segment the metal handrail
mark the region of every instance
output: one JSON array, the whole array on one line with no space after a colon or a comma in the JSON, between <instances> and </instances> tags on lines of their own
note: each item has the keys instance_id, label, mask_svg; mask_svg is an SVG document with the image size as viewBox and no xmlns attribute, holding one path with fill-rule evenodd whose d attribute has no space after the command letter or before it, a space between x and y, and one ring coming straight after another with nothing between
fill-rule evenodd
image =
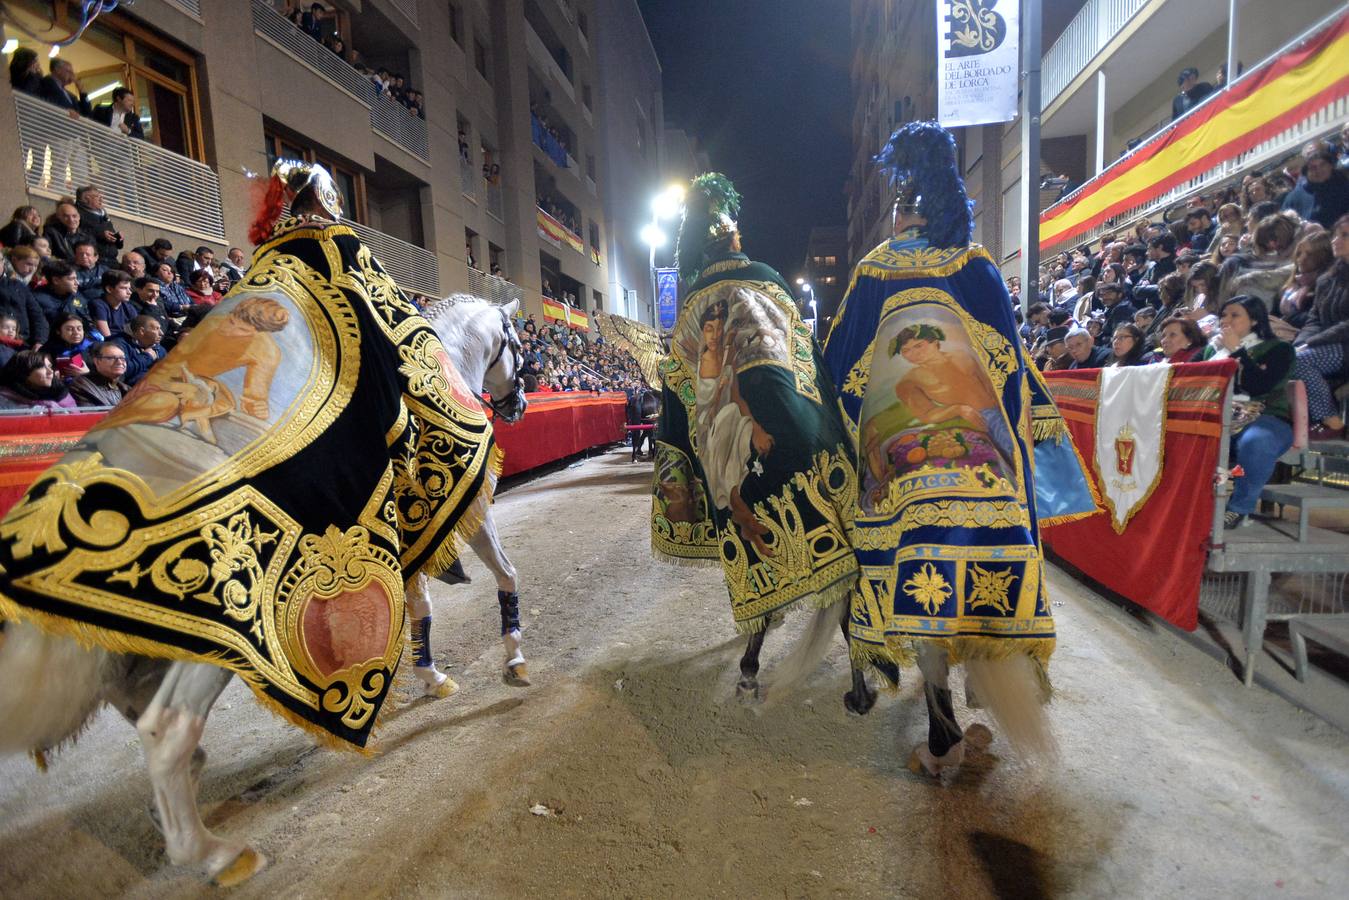
<instances>
[{"instance_id":1,"label":"metal handrail","mask_svg":"<svg viewBox=\"0 0 1349 900\"><path fill-rule=\"evenodd\" d=\"M504 305L512 301L524 301L524 289L506 279L483 272L475 268L466 266L469 293L498 305Z\"/></svg>"},{"instance_id":2,"label":"metal handrail","mask_svg":"<svg viewBox=\"0 0 1349 900\"><path fill-rule=\"evenodd\" d=\"M379 133L411 154L424 162L429 162L429 146L426 122L406 107L378 91L370 104L370 115L372 127Z\"/></svg>"},{"instance_id":3,"label":"metal handrail","mask_svg":"<svg viewBox=\"0 0 1349 900\"><path fill-rule=\"evenodd\" d=\"M62 109L25 93L14 93L26 185L31 193L52 199L72 195L77 187L96 183L102 190L108 212L119 218L218 243L227 243L218 174L208 166L145 141L128 137L85 119L70 119Z\"/></svg>"},{"instance_id":4,"label":"metal handrail","mask_svg":"<svg viewBox=\"0 0 1349 900\"><path fill-rule=\"evenodd\" d=\"M1150 0L1088 0L1042 59L1042 107L1048 108L1052 103L1109 43L1120 30L1147 4Z\"/></svg>"},{"instance_id":5,"label":"metal handrail","mask_svg":"<svg viewBox=\"0 0 1349 900\"><path fill-rule=\"evenodd\" d=\"M315 73L368 107L372 104L375 92L374 84L331 51L302 31L263 0L252 0L254 30L256 34L297 60Z\"/></svg>"},{"instance_id":6,"label":"metal handrail","mask_svg":"<svg viewBox=\"0 0 1349 900\"><path fill-rule=\"evenodd\" d=\"M343 220L369 248L384 269L403 291L431 296L440 296L439 264L433 252L378 230L350 220Z\"/></svg>"}]
</instances>

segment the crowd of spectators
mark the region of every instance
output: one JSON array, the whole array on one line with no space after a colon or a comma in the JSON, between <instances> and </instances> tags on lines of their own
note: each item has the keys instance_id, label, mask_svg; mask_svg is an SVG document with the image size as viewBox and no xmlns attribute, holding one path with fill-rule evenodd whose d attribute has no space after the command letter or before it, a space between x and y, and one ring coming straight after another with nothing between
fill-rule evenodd
<instances>
[{"instance_id":1,"label":"crowd of spectators","mask_svg":"<svg viewBox=\"0 0 1349 900\"><path fill-rule=\"evenodd\" d=\"M579 220L575 214L570 212L552 197L541 192L536 195L536 202L539 208L565 227L579 238L581 233Z\"/></svg>"},{"instance_id":2,"label":"crowd of spectators","mask_svg":"<svg viewBox=\"0 0 1349 900\"><path fill-rule=\"evenodd\" d=\"M4 252L0 292L0 408L110 406L141 378L243 275L247 263L242 248L231 247L225 260L217 261L213 249L201 246L175 254L172 242L162 237L134 249L125 249L123 237L103 206L102 191L91 184L56 202L45 221L35 206L20 206L0 232Z\"/></svg>"},{"instance_id":3,"label":"crowd of spectators","mask_svg":"<svg viewBox=\"0 0 1349 900\"><path fill-rule=\"evenodd\" d=\"M557 323L546 323L540 327L532 314L522 319L516 318L515 327L522 344L525 389L530 392L615 391L631 392L641 390L644 384L641 370L635 358L626 351L607 342L601 337L590 340L578 331Z\"/></svg>"},{"instance_id":4,"label":"crowd of spectators","mask_svg":"<svg viewBox=\"0 0 1349 900\"><path fill-rule=\"evenodd\" d=\"M562 167L567 167L566 157L572 155L572 149L566 133L551 123L546 114L538 108L536 104L531 104L530 109L534 140L543 149ZM558 159L551 149L554 144L561 150L562 158Z\"/></svg>"},{"instance_id":5,"label":"crowd of spectators","mask_svg":"<svg viewBox=\"0 0 1349 900\"><path fill-rule=\"evenodd\" d=\"M108 102L93 106L80 81L72 64L59 56L51 59L46 76L42 76L40 58L32 48L20 47L15 50L8 65L12 90L32 95L66 111L72 119L88 118L125 137L137 139L145 139L136 96L129 88L120 85L111 91Z\"/></svg>"},{"instance_id":6,"label":"crowd of spectators","mask_svg":"<svg viewBox=\"0 0 1349 900\"><path fill-rule=\"evenodd\" d=\"M411 86L406 76L382 66L373 69L367 65L358 50L347 45L335 26L338 13L317 2L305 3L285 0L283 15L300 30L314 39L370 80L375 86L377 92L402 105L419 118L425 119L424 94Z\"/></svg>"},{"instance_id":7,"label":"crowd of spectators","mask_svg":"<svg viewBox=\"0 0 1349 900\"><path fill-rule=\"evenodd\" d=\"M1335 387L1349 380L1349 130L1348 126L1334 139L1309 143L1284 168L1247 175L1239 186L1192 200L1182 214L1167 222L1144 219L1049 261L1041 268L1036 298L1021 331L1036 363L1047 370L1187 362L1231 357L1238 362L1235 458L1245 473L1228 504L1228 527L1240 524L1254 508L1260 491L1292 437L1286 384L1293 379L1305 382L1312 440L1342 438L1346 427L1334 396ZM1019 306L1022 284L1013 277L1007 283Z\"/></svg>"}]
</instances>

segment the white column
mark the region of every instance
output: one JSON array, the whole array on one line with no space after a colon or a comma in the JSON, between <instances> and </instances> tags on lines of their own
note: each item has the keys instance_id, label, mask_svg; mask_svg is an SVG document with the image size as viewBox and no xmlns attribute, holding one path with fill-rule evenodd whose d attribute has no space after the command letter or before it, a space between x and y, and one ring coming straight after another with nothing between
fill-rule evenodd
<instances>
[{"instance_id":1,"label":"white column","mask_svg":"<svg viewBox=\"0 0 1349 900\"><path fill-rule=\"evenodd\" d=\"M1104 68L1098 68L1096 75L1097 96L1096 101L1095 161L1095 174L1099 175L1105 167L1106 122L1107 83Z\"/></svg>"},{"instance_id":2,"label":"white column","mask_svg":"<svg viewBox=\"0 0 1349 900\"><path fill-rule=\"evenodd\" d=\"M1229 26L1227 38L1227 53L1226 58L1227 72L1226 83L1230 84L1237 78L1238 58L1238 42L1239 38L1238 21L1238 0L1228 0L1229 14Z\"/></svg>"}]
</instances>

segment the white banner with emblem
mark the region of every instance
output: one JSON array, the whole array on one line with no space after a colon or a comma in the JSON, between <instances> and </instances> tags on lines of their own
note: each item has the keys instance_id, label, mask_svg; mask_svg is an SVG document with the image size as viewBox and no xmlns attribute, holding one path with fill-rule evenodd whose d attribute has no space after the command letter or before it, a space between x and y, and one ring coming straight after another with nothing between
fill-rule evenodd
<instances>
[{"instance_id":1,"label":"white banner with emblem","mask_svg":"<svg viewBox=\"0 0 1349 900\"><path fill-rule=\"evenodd\" d=\"M1145 503L1160 480L1164 457L1166 406L1172 368L1168 363L1141 366L1104 368L1101 372L1095 423L1094 466L1102 495L1116 533L1123 533L1130 519Z\"/></svg>"},{"instance_id":2,"label":"white banner with emblem","mask_svg":"<svg viewBox=\"0 0 1349 900\"><path fill-rule=\"evenodd\" d=\"M1017 116L1019 69L1019 0L937 0L938 121L947 128L1010 121Z\"/></svg>"}]
</instances>

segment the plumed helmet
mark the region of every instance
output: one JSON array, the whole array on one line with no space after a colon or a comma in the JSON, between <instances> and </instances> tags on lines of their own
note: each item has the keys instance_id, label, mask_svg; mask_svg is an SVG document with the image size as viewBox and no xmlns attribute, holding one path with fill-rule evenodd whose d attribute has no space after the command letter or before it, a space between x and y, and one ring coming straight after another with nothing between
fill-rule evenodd
<instances>
[{"instance_id":1,"label":"plumed helmet","mask_svg":"<svg viewBox=\"0 0 1349 900\"><path fill-rule=\"evenodd\" d=\"M898 211L915 212L927 221L921 230L932 246L956 248L969 245L973 229L973 203L969 200L959 173L954 137L934 121L910 122L897 130L874 160L889 176L894 192Z\"/></svg>"},{"instance_id":2,"label":"plumed helmet","mask_svg":"<svg viewBox=\"0 0 1349 900\"><path fill-rule=\"evenodd\" d=\"M720 173L706 173L694 179L685 195L683 216L677 242L676 255L680 278L691 283L718 252L724 252L732 236L738 232L737 220L739 215L741 198L730 180Z\"/></svg>"},{"instance_id":3,"label":"plumed helmet","mask_svg":"<svg viewBox=\"0 0 1349 900\"><path fill-rule=\"evenodd\" d=\"M341 199L330 173L321 165L293 159L279 159L273 166L269 178L263 183L256 202L256 213L249 232L250 240L255 244L261 244L268 239L278 220L288 212L292 212L297 199L310 192L321 208L335 221L341 220L343 213Z\"/></svg>"}]
</instances>

